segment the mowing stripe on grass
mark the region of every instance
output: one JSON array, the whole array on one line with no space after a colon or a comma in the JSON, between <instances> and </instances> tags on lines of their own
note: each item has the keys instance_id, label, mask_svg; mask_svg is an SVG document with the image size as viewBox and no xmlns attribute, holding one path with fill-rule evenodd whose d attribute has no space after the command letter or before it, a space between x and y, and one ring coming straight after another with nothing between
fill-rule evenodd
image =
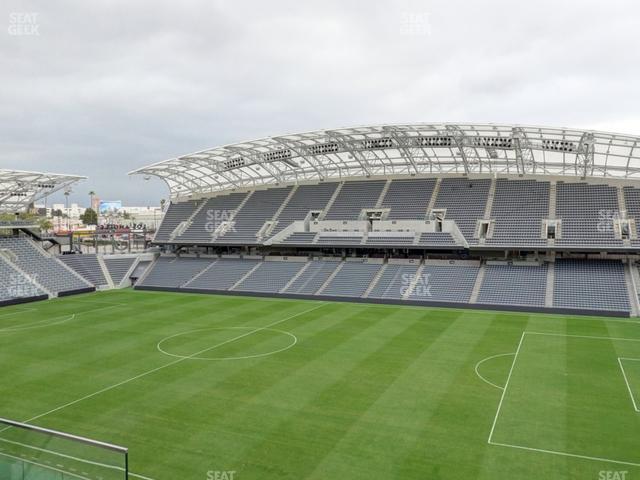
<instances>
[{"instance_id":1,"label":"mowing stripe on grass","mask_svg":"<svg viewBox=\"0 0 640 480\"><path fill-rule=\"evenodd\" d=\"M260 331L268 329L276 325L300 316L323 307L327 303L323 303L314 307L273 322L265 326L256 328L250 331L232 338L208 348L204 349L189 356L181 358L133 377L90 394L55 408L24 421L24 423L31 422L71 406L88 399L156 372L173 365L175 365L189 359L203 354L214 349L230 343ZM133 473L129 475L146 480L154 480L149 477ZM1 433L12 427L7 427L0 430Z\"/></svg>"},{"instance_id":2,"label":"mowing stripe on grass","mask_svg":"<svg viewBox=\"0 0 640 480\"><path fill-rule=\"evenodd\" d=\"M187 357L181 358L166 364L147 371L135 376L110 386L104 388L68 403L55 408L24 421L23 423L31 422L93 397L151 374L177 364L183 362L191 357L195 357L219 347L248 336L252 334L292 319L323 307L327 303L323 303L314 307L258 328L197 352ZM0 433L8 428L0 430Z\"/></svg>"}]
</instances>

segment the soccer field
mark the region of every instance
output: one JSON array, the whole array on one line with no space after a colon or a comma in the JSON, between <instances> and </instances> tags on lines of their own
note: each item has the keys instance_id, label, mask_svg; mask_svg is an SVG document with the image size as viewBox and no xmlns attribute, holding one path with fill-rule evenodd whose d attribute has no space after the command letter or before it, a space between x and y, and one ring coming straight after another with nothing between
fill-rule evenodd
<instances>
[{"instance_id":1,"label":"soccer field","mask_svg":"<svg viewBox=\"0 0 640 480\"><path fill-rule=\"evenodd\" d=\"M256 479L404 479L601 478L602 473L627 471L627 480L640 476L640 325L632 320L467 310L459 310L123 290L91 294L0 309L0 416L129 447L131 477L157 480ZM30 451L10 442L11 429L0 432L0 476ZM60 456L55 462L57 471L73 471L71 478L96 478L88 466L83 473L76 460ZM40 444L34 463L47 448Z\"/></svg>"}]
</instances>

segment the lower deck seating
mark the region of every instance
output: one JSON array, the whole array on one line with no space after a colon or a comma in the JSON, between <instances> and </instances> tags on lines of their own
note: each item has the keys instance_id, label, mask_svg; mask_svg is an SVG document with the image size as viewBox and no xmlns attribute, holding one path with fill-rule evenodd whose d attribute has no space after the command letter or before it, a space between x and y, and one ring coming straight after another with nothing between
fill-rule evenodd
<instances>
[{"instance_id":1,"label":"lower deck seating","mask_svg":"<svg viewBox=\"0 0 640 480\"><path fill-rule=\"evenodd\" d=\"M374 301L408 301L428 304L440 302L460 304L470 303L481 265L473 262L448 263L431 260L425 264L367 263L360 261L348 261L312 260L307 262L230 258L178 258L166 256L158 259L142 283L142 287L156 287L173 289L247 292L361 299L365 297ZM631 309L623 263L616 260L558 260L555 265L555 283L553 287L553 307L628 314ZM543 308L551 301L550 290L547 286L548 264L537 266L505 264L484 265L484 274L474 305L498 305Z\"/></svg>"},{"instance_id":2,"label":"lower deck seating","mask_svg":"<svg viewBox=\"0 0 640 480\"><path fill-rule=\"evenodd\" d=\"M342 267L335 276L320 294L328 296L341 296L358 298L363 295L382 266L381 264L375 264L355 262L344 262Z\"/></svg>"},{"instance_id":3,"label":"lower deck seating","mask_svg":"<svg viewBox=\"0 0 640 480\"><path fill-rule=\"evenodd\" d=\"M307 266L303 272L286 288L283 293L289 294L312 295L316 293L340 264L339 262L329 261L311 261Z\"/></svg>"},{"instance_id":4,"label":"lower deck seating","mask_svg":"<svg viewBox=\"0 0 640 480\"><path fill-rule=\"evenodd\" d=\"M63 264L55 257L51 256L29 239L24 237L1 237L0 242L0 249L5 249L9 251L12 257L12 261L35 282L54 294L84 290L92 287L92 285Z\"/></svg>"},{"instance_id":5,"label":"lower deck seating","mask_svg":"<svg viewBox=\"0 0 640 480\"><path fill-rule=\"evenodd\" d=\"M561 307L592 310L604 310L630 312L629 297L626 282L624 266L619 260L584 260L566 259L555 261L555 278L553 304L556 307Z\"/></svg>"},{"instance_id":6,"label":"lower deck seating","mask_svg":"<svg viewBox=\"0 0 640 480\"><path fill-rule=\"evenodd\" d=\"M86 280L96 287L108 285L108 282L104 275L96 254L73 254L71 255L62 255L58 257L60 260L79 274Z\"/></svg>"},{"instance_id":7,"label":"lower deck seating","mask_svg":"<svg viewBox=\"0 0 640 480\"><path fill-rule=\"evenodd\" d=\"M533 266L516 266L509 264L505 265L485 265L484 276L477 303L495 305L518 305L543 307L545 303L547 276L547 265Z\"/></svg>"},{"instance_id":8,"label":"lower deck seating","mask_svg":"<svg viewBox=\"0 0 640 480\"><path fill-rule=\"evenodd\" d=\"M259 261L251 259L221 258L214 263L204 272L196 278L185 284L186 288L210 290L227 290L231 288L257 265ZM207 262L212 263L211 258Z\"/></svg>"},{"instance_id":9,"label":"lower deck seating","mask_svg":"<svg viewBox=\"0 0 640 480\"><path fill-rule=\"evenodd\" d=\"M293 277L303 268L305 264L300 262L270 261L260 263L259 267L248 277L241 282L238 286L233 289L237 291L258 292L265 292L276 293L286 286Z\"/></svg>"},{"instance_id":10,"label":"lower deck seating","mask_svg":"<svg viewBox=\"0 0 640 480\"><path fill-rule=\"evenodd\" d=\"M171 288L178 288L182 286L211 264L211 259L204 259L185 257L160 257L155 263L140 285Z\"/></svg>"},{"instance_id":11,"label":"lower deck seating","mask_svg":"<svg viewBox=\"0 0 640 480\"><path fill-rule=\"evenodd\" d=\"M462 265L425 265L416 284L409 297L412 300L428 302L439 302L468 303L470 299L479 269L479 266Z\"/></svg>"},{"instance_id":12,"label":"lower deck seating","mask_svg":"<svg viewBox=\"0 0 640 480\"><path fill-rule=\"evenodd\" d=\"M25 298L35 297L45 294L39 287L32 282L30 278L24 275L0 255L0 302L5 302Z\"/></svg>"},{"instance_id":13,"label":"lower deck seating","mask_svg":"<svg viewBox=\"0 0 640 480\"><path fill-rule=\"evenodd\" d=\"M111 277L114 284L119 285L123 281L125 276L132 266L135 261L135 257L124 257L120 258L116 257L107 257L109 258L104 258L104 262Z\"/></svg>"},{"instance_id":14,"label":"lower deck seating","mask_svg":"<svg viewBox=\"0 0 640 480\"><path fill-rule=\"evenodd\" d=\"M412 264L410 265L388 264L372 291L368 294L368 298L397 299L401 299L407 291L411 284L419 267Z\"/></svg>"}]
</instances>

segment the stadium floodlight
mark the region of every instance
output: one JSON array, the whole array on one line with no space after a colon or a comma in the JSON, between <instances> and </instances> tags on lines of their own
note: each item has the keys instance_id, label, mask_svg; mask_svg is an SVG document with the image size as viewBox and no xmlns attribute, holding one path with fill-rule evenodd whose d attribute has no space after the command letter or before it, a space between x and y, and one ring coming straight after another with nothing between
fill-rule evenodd
<instances>
[{"instance_id":1,"label":"stadium floodlight","mask_svg":"<svg viewBox=\"0 0 640 480\"><path fill-rule=\"evenodd\" d=\"M0 212L8 212L13 213L23 211L39 199L46 197L62 189L67 189L77 182L86 178L82 176L50 173L0 169Z\"/></svg>"},{"instance_id":2,"label":"stadium floodlight","mask_svg":"<svg viewBox=\"0 0 640 480\"><path fill-rule=\"evenodd\" d=\"M129 478L128 459L128 452L127 448L6 419L0 418L0 478L7 480L27 480L31 479L48 480L58 479L71 480L92 480L100 478L104 480L120 480Z\"/></svg>"},{"instance_id":3,"label":"stadium floodlight","mask_svg":"<svg viewBox=\"0 0 640 480\"><path fill-rule=\"evenodd\" d=\"M378 125L314 131L270 137L207 149L156 163L133 171L128 174L154 175L165 181L173 198L197 197L228 190L268 185L293 184L306 181L341 180L347 178L428 175L530 175L632 179L640 179L640 136L563 128L496 124L442 124L425 124Z\"/></svg>"}]
</instances>

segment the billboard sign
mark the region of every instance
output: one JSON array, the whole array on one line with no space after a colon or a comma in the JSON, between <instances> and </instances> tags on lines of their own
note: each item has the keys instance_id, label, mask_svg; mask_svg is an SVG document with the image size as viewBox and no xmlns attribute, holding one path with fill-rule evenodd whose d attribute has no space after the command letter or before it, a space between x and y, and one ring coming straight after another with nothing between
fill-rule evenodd
<instances>
[{"instance_id":1,"label":"billboard sign","mask_svg":"<svg viewBox=\"0 0 640 480\"><path fill-rule=\"evenodd\" d=\"M117 214L122 208L122 201L100 201L99 210L100 215L110 215Z\"/></svg>"}]
</instances>

